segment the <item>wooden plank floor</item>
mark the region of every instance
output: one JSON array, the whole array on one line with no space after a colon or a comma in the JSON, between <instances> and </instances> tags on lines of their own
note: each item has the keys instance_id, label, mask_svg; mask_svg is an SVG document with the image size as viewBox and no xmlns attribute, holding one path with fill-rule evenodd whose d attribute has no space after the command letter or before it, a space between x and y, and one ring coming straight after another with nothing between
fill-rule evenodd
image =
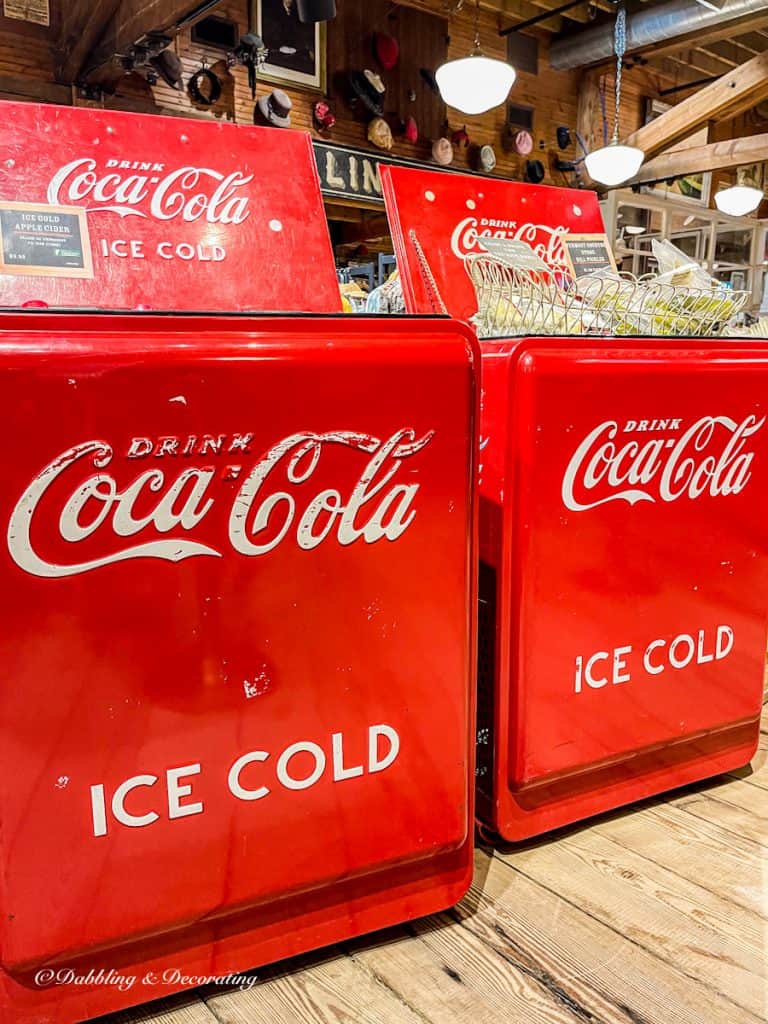
<instances>
[{"instance_id":1,"label":"wooden plank floor","mask_svg":"<svg viewBox=\"0 0 768 1024\"><path fill-rule=\"evenodd\" d=\"M762 1024L768 1020L768 712L753 767L593 821L543 841L503 850L479 849L472 890L457 908L421 921L258 971L260 982L250 991L207 989L101 1019L103 1024L511 1024Z\"/></svg>"}]
</instances>

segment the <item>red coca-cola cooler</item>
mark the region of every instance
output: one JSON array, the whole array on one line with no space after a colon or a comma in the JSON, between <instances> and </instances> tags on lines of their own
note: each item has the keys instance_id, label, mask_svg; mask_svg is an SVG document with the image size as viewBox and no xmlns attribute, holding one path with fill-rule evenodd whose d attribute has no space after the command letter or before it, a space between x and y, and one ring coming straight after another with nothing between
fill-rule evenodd
<instances>
[{"instance_id":1,"label":"red coca-cola cooler","mask_svg":"<svg viewBox=\"0 0 768 1024\"><path fill-rule=\"evenodd\" d=\"M79 110L3 107L5 169L0 175L0 214L7 273L0 274L2 302L183 308L183 312L6 311L0 315L0 417L8 443L1 496L2 709L0 1015L3 1024L67 1024L217 979L243 984L242 973L262 964L447 907L464 894L472 872L475 570L474 501L478 351L471 331L448 320L354 318L331 314L340 302L308 137L293 133ZM279 305L298 312L268 317L247 310Z\"/></svg>"},{"instance_id":2,"label":"red coca-cola cooler","mask_svg":"<svg viewBox=\"0 0 768 1024\"><path fill-rule=\"evenodd\" d=\"M757 745L766 646L768 509L768 347L751 341L574 337L491 338L482 340L477 790L479 818L507 840L518 840L748 763ZM474 290L462 262L483 235L526 240L555 271L564 264L561 235L602 232L596 197L588 192L523 185L468 176L385 168L382 177L409 310L429 310L441 296L451 313L466 320L478 310Z\"/></svg>"}]
</instances>

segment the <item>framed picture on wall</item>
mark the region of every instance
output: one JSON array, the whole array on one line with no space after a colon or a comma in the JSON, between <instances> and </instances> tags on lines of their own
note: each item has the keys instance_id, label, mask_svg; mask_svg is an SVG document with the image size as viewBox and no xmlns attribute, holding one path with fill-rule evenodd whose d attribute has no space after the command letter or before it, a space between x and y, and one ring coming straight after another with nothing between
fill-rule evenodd
<instances>
[{"instance_id":1,"label":"framed picture on wall","mask_svg":"<svg viewBox=\"0 0 768 1024\"><path fill-rule=\"evenodd\" d=\"M251 0L251 23L269 51L267 61L258 76L266 81L325 91L326 42L325 23L303 23L299 21L296 0Z\"/></svg>"},{"instance_id":2,"label":"framed picture on wall","mask_svg":"<svg viewBox=\"0 0 768 1024\"><path fill-rule=\"evenodd\" d=\"M712 183L712 172L702 172L702 173L686 175L675 180L672 184L660 183L654 186L652 191L705 206L709 205ZM679 150L705 145L708 140L708 128L704 127L676 144L672 149ZM671 105L655 99L649 99L646 103L646 114L645 123L647 124L671 108Z\"/></svg>"}]
</instances>

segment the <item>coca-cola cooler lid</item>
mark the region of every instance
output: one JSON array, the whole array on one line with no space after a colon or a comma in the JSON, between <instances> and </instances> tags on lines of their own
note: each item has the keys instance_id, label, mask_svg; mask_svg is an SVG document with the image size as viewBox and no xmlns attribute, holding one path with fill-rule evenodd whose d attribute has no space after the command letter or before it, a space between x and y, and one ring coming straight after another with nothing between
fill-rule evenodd
<instances>
[{"instance_id":1,"label":"coca-cola cooler lid","mask_svg":"<svg viewBox=\"0 0 768 1024\"><path fill-rule=\"evenodd\" d=\"M79 308L336 313L342 309L310 137L305 133L160 116L118 113L96 109L0 102L0 306L46 305Z\"/></svg>"},{"instance_id":2,"label":"coca-cola cooler lid","mask_svg":"<svg viewBox=\"0 0 768 1024\"><path fill-rule=\"evenodd\" d=\"M432 313L441 311L441 303L458 319L468 320L478 311L473 286L464 266L465 256L479 251L478 238L483 236L524 240L551 268L566 269L568 265L561 239L566 233L603 233L604 227L595 192L498 180L462 174L381 165L381 181L396 254L401 273L406 309L411 313Z\"/></svg>"}]
</instances>

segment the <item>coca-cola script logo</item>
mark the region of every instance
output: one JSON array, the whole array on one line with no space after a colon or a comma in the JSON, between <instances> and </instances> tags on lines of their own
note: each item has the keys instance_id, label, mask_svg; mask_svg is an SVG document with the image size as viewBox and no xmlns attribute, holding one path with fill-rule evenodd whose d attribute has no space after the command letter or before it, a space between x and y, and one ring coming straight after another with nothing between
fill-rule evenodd
<instances>
[{"instance_id":1,"label":"coca-cola script logo","mask_svg":"<svg viewBox=\"0 0 768 1024\"><path fill-rule=\"evenodd\" d=\"M64 451L35 478L19 500L10 519L7 536L8 549L15 563L28 574L50 578L71 576L135 558L155 558L175 563L194 556L223 557L223 549L184 537L193 533L217 503L216 484L222 480L238 482L227 516L227 538L232 549L245 556L263 556L291 539L306 552L333 538L342 547L360 542L397 541L413 523L419 483L395 483L402 464L430 444L434 431L417 438L414 430L401 429L385 440L358 432L297 433L280 441L248 467L240 465L189 467L179 470L177 458L196 453L247 456L253 435L220 435L206 443L194 438L134 439L127 458L158 456L173 464L173 472L151 467L120 488L112 467L115 452L104 440L90 440ZM347 489L307 487L326 449L337 445L349 450L349 458L367 456ZM38 553L33 538L52 534L57 549L98 537L108 553L86 560L53 560ZM127 540L142 535L148 538L136 544Z\"/></svg>"},{"instance_id":2,"label":"coca-cola script logo","mask_svg":"<svg viewBox=\"0 0 768 1024\"><path fill-rule=\"evenodd\" d=\"M674 437L659 436L618 440L619 424L612 420L602 422L589 433L575 451L567 467L562 484L562 499L568 509L577 512L595 508L613 501L625 501L632 505L644 501L674 502L682 498L695 499L703 495L722 496L741 493L749 481L755 452L747 449L747 442L764 426L765 420L751 415L739 423L726 416L703 416Z\"/></svg>"},{"instance_id":3,"label":"coca-cola script logo","mask_svg":"<svg viewBox=\"0 0 768 1024\"><path fill-rule=\"evenodd\" d=\"M506 238L527 243L540 258L549 266L554 268L568 266L562 238L570 230L564 226L554 227L508 220L498 220L485 218L467 217L458 223L451 236L451 250L457 258L463 259L468 255L479 251L478 239L483 237Z\"/></svg>"},{"instance_id":4,"label":"coca-cola script logo","mask_svg":"<svg viewBox=\"0 0 768 1024\"><path fill-rule=\"evenodd\" d=\"M236 171L225 174L211 168L186 166L167 172L164 164L136 163L109 158L104 169L97 172L97 161L83 156L61 167L52 177L47 190L47 202L52 205L72 205L89 201L88 212L107 211L117 213L120 217L135 216L167 221L179 218L188 223L202 219L211 224L240 224L249 217L248 196L242 194L242 188L253 180L253 176Z\"/></svg>"}]
</instances>

